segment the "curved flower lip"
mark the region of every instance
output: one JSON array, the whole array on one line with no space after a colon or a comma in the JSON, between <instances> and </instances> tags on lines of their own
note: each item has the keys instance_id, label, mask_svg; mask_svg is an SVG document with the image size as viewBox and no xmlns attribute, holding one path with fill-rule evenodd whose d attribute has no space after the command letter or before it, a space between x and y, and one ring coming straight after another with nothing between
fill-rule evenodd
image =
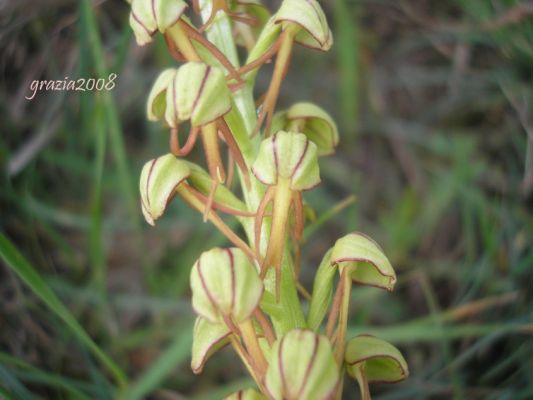
<instances>
[{"instance_id":1,"label":"curved flower lip","mask_svg":"<svg viewBox=\"0 0 533 400\"><path fill-rule=\"evenodd\" d=\"M197 317L194 328L194 333L191 366L192 372L199 375L202 371L206 362L212 354L227 344L227 339L231 333L230 329L223 325L219 324L216 325L201 317ZM208 335L207 341L202 340L202 336L206 334ZM196 342L200 339L200 343Z\"/></svg>"},{"instance_id":2,"label":"curved flower lip","mask_svg":"<svg viewBox=\"0 0 533 400\"><path fill-rule=\"evenodd\" d=\"M189 176L190 171L187 165L183 161L176 159L171 153L154 159L145 164L141 173L140 183L141 203L142 212L146 220L150 225L154 225L156 220L163 214L169 202L175 196L175 188Z\"/></svg>"},{"instance_id":3,"label":"curved flower lip","mask_svg":"<svg viewBox=\"0 0 533 400\"><path fill-rule=\"evenodd\" d=\"M328 26L324 13L319 3L315 0L284 0L280 8L274 18L276 24L286 22L298 25L302 31L296 33L294 39L298 43L306 47L327 51L332 46L333 40L331 31Z\"/></svg>"},{"instance_id":4,"label":"curved flower lip","mask_svg":"<svg viewBox=\"0 0 533 400\"><path fill-rule=\"evenodd\" d=\"M138 44L142 46L152 41L152 36L159 30L162 34L168 28L176 23L182 16L188 7L187 3L181 0L133 0L131 6L130 19L130 24L135 34Z\"/></svg>"},{"instance_id":5,"label":"curved flower lip","mask_svg":"<svg viewBox=\"0 0 533 400\"><path fill-rule=\"evenodd\" d=\"M273 129L274 133L277 129L286 129L291 126L292 122L302 121L304 125L298 125L298 131L305 134L309 139L317 145L318 156L325 156L333 153L339 141L339 136L337 126L329 114L322 108L310 102L299 102L294 104L287 109L277 113L274 117L273 124Z\"/></svg>"},{"instance_id":6,"label":"curved flower lip","mask_svg":"<svg viewBox=\"0 0 533 400\"><path fill-rule=\"evenodd\" d=\"M362 347L366 352L368 354L353 360L348 360L348 354L349 350L347 347L345 361L346 365L353 367L354 366L361 363L377 359L389 359L397 366L399 373L398 379L375 378L371 376L367 376L368 382L371 383L396 383L406 379L409 375L409 371L404 359L400 352L392 345L373 336L368 334L360 334L350 340L348 346L353 341L357 341L360 339L373 341L374 343L378 343L382 346L387 346L390 352L388 353L378 351L373 353L371 349L375 347L370 344Z\"/></svg>"},{"instance_id":7,"label":"curved flower lip","mask_svg":"<svg viewBox=\"0 0 533 400\"><path fill-rule=\"evenodd\" d=\"M261 145L260 152L251 169L255 177L262 183L266 185L276 185L279 177L290 179L292 189L302 191L310 190L320 184L320 179L318 169L318 162L316 156L316 145L312 142L302 133L280 131L270 138L265 139ZM293 158L293 150L300 151L297 158ZM283 146L291 146L287 149Z\"/></svg>"},{"instance_id":8,"label":"curved flower lip","mask_svg":"<svg viewBox=\"0 0 533 400\"><path fill-rule=\"evenodd\" d=\"M331 258L331 265L342 267L342 263L358 262L362 262L370 264L380 276L384 278L382 282L375 279L363 280L357 275L357 269L354 273L350 274L353 282L369 286L386 289L391 292L396 282L396 275L392 267L380 247L375 241L364 234L359 232L353 232L338 240L334 246ZM363 243L355 243L359 239L363 239Z\"/></svg>"}]
</instances>

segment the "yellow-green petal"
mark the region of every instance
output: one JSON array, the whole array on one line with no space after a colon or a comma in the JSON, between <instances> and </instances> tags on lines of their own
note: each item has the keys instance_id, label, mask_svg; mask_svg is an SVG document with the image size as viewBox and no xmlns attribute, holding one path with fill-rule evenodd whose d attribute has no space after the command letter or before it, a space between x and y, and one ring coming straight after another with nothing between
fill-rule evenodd
<instances>
[{"instance_id":1,"label":"yellow-green petal","mask_svg":"<svg viewBox=\"0 0 533 400\"><path fill-rule=\"evenodd\" d=\"M276 400L289 400L312 399L320 400L327 399L332 399L339 379L339 371L333 355L331 345L327 338L305 329L295 329L290 331L281 338L277 340L273 346L265 379L265 384L272 398Z\"/></svg>"},{"instance_id":2,"label":"yellow-green petal","mask_svg":"<svg viewBox=\"0 0 533 400\"><path fill-rule=\"evenodd\" d=\"M360 335L350 340L346 346L345 357L345 361L348 374L357 380L357 368L361 368L369 383L394 383L405 379L409 374L407 363L398 349L390 343L375 337L367 335Z\"/></svg>"},{"instance_id":3,"label":"yellow-green petal","mask_svg":"<svg viewBox=\"0 0 533 400\"><path fill-rule=\"evenodd\" d=\"M363 234L356 232L347 235L337 240L333 248L331 259L331 264L341 268L349 268L349 272L352 279L355 283L382 288L391 291L396 283L396 274L389 261L379 246L371 239Z\"/></svg>"},{"instance_id":4,"label":"yellow-green petal","mask_svg":"<svg viewBox=\"0 0 533 400\"><path fill-rule=\"evenodd\" d=\"M140 191L142 211L145 218L149 224L154 225L155 221L163 214L170 200L175 195L175 188L184 180L188 177L190 172L189 168L185 162L178 159L173 154L167 154L150 161L144 165L141 174L139 187Z\"/></svg>"},{"instance_id":5,"label":"yellow-green petal","mask_svg":"<svg viewBox=\"0 0 533 400\"><path fill-rule=\"evenodd\" d=\"M191 272L192 305L197 314L214 323L224 323L225 317L231 317L235 323L239 323L248 319L259 303L263 292L263 285L256 269L241 250L237 248L215 248L203 253L194 265Z\"/></svg>"},{"instance_id":6,"label":"yellow-green petal","mask_svg":"<svg viewBox=\"0 0 533 400\"><path fill-rule=\"evenodd\" d=\"M214 324L201 317L197 317L193 331L192 353L191 368L195 374L201 373L206 362L211 356L214 353L229 343L229 338L230 330L225 324Z\"/></svg>"}]
</instances>

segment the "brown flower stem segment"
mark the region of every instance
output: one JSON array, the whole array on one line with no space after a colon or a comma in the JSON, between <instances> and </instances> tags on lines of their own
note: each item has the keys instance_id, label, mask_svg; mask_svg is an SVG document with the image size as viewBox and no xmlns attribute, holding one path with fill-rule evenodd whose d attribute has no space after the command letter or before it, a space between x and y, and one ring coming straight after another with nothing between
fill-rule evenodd
<instances>
[{"instance_id":1,"label":"brown flower stem segment","mask_svg":"<svg viewBox=\"0 0 533 400\"><path fill-rule=\"evenodd\" d=\"M169 28L166 33L168 40L172 41L175 45L177 50L189 61L201 61L200 57L194 48L184 28L181 20Z\"/></svg>"},{"instance_id":2,"label":"brown flower stem segment","mask_svg":"<svg viewBox=\"0 0 533 400\"><path fill-rule=\"evenodd\" d=\"M256 332L251 319L248 319L238 325L241 331L241 336L249 353L254 360L254 363L257 369L257 373L261 379L266 371L268 364L260 347L259 344Z\"/></svg>"},{"instance_id":3,"label":"brown flower stem segment","mask_svg":"<svg viewBox=\"0 0 533 400\"><path fill-rule=\"evenodd\" d=\"M292 30L287 29L280 35L281 41L270 85L262 105L262 109L255 128L254 133L255 135L259 131L263 123L265 123L265 137L269 137L272 118L276 105L283 79L287 72L294 42Z\"/></svg>"},{"instance_id":4,"label":"brown flower stem segment","mask_svg":"<svg viewBox=\"0 0 533 400\"><path fill-rule=\"evenodd\" d=\"M206 218L213 223L233 244L241 249L247 256L251 262L255 262L255 255L248 245L225 224L223 220L212 210L210 210ZM184 183L176 188L177 193L192 207L203 214L205 208L205 204L195 196L188 186L188 185Z\"/></svg>"},{"instance_id":5,"label":"brown flower stem segment","mask_svg":"<svg viewBox=\"0 0 533 400\"><path fill-rule=\"evenodd\" d=\"M290 180L286 178L280 177L275 188L273 203L272 225L270 234L270 238L266 254L261 267L261 276L264 277L268 268L272 266L276 267L276 297L279 302L281 279L281 268L285 246L287 224L292 201L292 192L290 188Z\"/></svg>"},{"instance_id":6,"label":"brown flower stem segment","mask_svg":"<svg viewBox=\"0 0 533 400\"><path fill-rule=\"evenodd\" d=\"M260 308L258 306L254 312L254 316L258 322L261 327L266 338L270 346L272 346L276 339L273 329L270 322L266 316Z\"/></svg>"}]
</instances>

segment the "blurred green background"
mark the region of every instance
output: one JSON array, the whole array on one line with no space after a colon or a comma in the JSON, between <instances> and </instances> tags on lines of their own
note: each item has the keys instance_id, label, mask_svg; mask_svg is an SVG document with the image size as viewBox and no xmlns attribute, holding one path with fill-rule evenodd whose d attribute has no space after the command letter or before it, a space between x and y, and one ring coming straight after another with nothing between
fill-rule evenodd
<instances>
[{"instance_id":1,"label":"blurred green background","mask_svg":"<svg viewBox=\"0 0 533 400\"><path fill-rule=\"evenodd\" d=\"M369 332L393 342L406 354L412 376L402 384L372 388L376 399L533 399L533 289L533 3L513 0L368 0L323 0L335 37L335 46L326 54L298 47L279 102L283 106L310 99L328 110L340 124L341 144L337 154L321 161L322 186L305 197L316 210L319 219L307 229L303 257L302 283L309 289L319 260L336 238L353 229L368 233L380 243L398 272L399 282L393 294L369 288L354 289L350 333ZM193 318L188 285L189 269L201 251L226 242L201 217L176 200L154 229L143 221L136 188L142 163L167 151L167 134L159 125L146 122L144 106L148 91L159 71L172 64L162 40L139 49L127 24L128 6L124 1L23 0L0 2L0 211L0 399L113 399L117 384L128 385L128 399L216 399L251 382L235 356L227 348L210 360L201 376L194 376L189 368ZM112 91L75 92L41 91L28 102L32 80L103 77L113 72L119 76ZM358 398L356 385L347 382L346 399ZM269 83L266 69L260 77L258 94ZM342 202L354 194L357 200L345 207Z\"/></svg>"}]
</instances>

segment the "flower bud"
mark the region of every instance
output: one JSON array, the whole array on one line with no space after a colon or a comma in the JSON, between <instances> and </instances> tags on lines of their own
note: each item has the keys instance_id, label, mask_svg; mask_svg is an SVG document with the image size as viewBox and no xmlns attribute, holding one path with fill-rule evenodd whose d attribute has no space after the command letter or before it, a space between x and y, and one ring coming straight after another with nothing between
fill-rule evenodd
<instances>
[{"instance_id":1,"label":"flower bud","mask_svg":"<svg viewBox=\"0 0 533 400\"><path fill-rule=\"evenodd\" d=\"M345 358L347 373L354 378L360 380L363 373L368 383L394 383L405 379L409 374L407 363L402 355L397 348L387 342L372 336L366 335L360 335L350 340L347 345L345 353Z\"/></svg>"},{"instance_id":2,"label":"flower bud","mask_svg":"<svg viewBox=\"0 0 533 400\"><path fill-rule=\"evenodd\" d=\"M201 316L213 323L225 323L228 317L237 324L247 320L258 305L263 292L263 285L255 268L250 262L242 250L235 248L215 248L203 253L194 265L191 272L192 305L195 311Z\"/></svg>"},{"instance_id":3,"label":"flower bud","mask_svg":"<svg viewBox=\"0 0 533 400\"><path fill-rule=\"evenodd\" d=\"M277 400L324 399L332 399L339 379L339 373L330 344L326 337L317 334L310 330L295 329L290 331L277 341L273 346L268 369L266 373L265 382L266 387L273 399Z\"/></svg>"},{"instance_id":4,"label":"flower bud","mask_svg":"<svg viewBox=\"0 0 533 400\"><path fill-rule=\"evenodd\" d=\"M193 332L192 354L191 367L194 373L197 374L201 373L206 361L210 358L212 354L216 352L229 343L230 329L224 324L214 324L201 317L197 317L194 327Z\"/></svg>"},{"instance_id":5,"label":"flower bud","mask_svg":"<svg viewBox=\"0 0 533 400\"><path fill-rule=\"evenodd\" d=\"M175 193L175 188L184 180L188 177L190 172L189 168L185 162L178 159L173 154L167 154L150 161L145 164L142 170L140 180L140 188L142 212L146 220L149 224L154 225L154 221L163 214L169 202Z\"/></svg>"},{"instance_id":6,"label":"flower bud","mask_svg":"<svg viewBox=\"0 0 533 400\"><path fill-rule=\"evenodd\" d=\"M226 397L225 400L268 400L265 396L253 389L246 389L239 391L232 394Z\"/></svg>"},{"instance_id":7,"label":"flower bud","mask_svg":"<svg viewBox=\"0 0 533 400\"><path fill-rule=\"evenodd\" d=\"M252 171L259 181L267 185L276 185L279 177L290 180L290 189L299 191L308 190L316 186L320 183L319 169L317 155L317 148L315 144L309 141L304 134L291 132L279 131L274 135L262 141L257 158L252 167Z\"/></svg>"},{"instance_id":8,"label":"flower bud","mask_svg":"<svg viewBox=\"0 0 533 400\"><path fill-rule=\"evenodd\" d=\"M333 42L332 34L330 30L324 13L318 1L314 0L284 0L274 18L277 23L283 23L284 27L294 23L300 28L294 37L295 41L305 46L326 51L332 46Z\"/></svg>"},{"instance_id":9,"label":"flower bud","mask_svg":"<svg viewBox=\"0 0 533 400\"><path fill-rule=\"evenodd\" d=\"M131 3L131 11L129 21L131 27L135 34L136 40L139 45L144 45L152 41L152 37L158 29L162 34L170 27L176 23L183 14L188 6L184 0L133 0Z\"/></svg>"},{"instance_id":10,"label":"flower bud","mask_svg":"<svg viewBox=\"0 0 533 400\"><path fill-rule=\"evenodd\" d=\"M190 120L193 127L201 126L211 122L229 112L232 106L231 101L231 95L226 83L224 73L219 69L200 62L188 62L180 67L170 83L166 95L166 110L165 117L168 124L172 127L177 127L180 121Z\"/></svg>"},{"instance_id":11,"label":"flower bud","mask_svg":"<svg viewBox=\"0 0 533 400\"><path fill-rule=\"evenodd\" d=\"M331 259L331 264L340 268L349 268L349 273L351 278L354 283L386 289L391 292L396 282L396 275L389 261L377 243L365 235L356 232L347 235L337 240L333 248Z\"/></svg>"},{"instance_id":12,"label":"flower bud","mask_svg":"<svg viewBox=\"0 0 533 400\"><path fill-rule=\"evenodd\" d=\"M309 140L316 144L319 157L320 156L332 154L339 141L337 126L329 114L321 108L311 103L301 102L293 105L288 110L277 113L274 117L272 125L272 131L275 132L282 129L291 130L305 134Z\"/></svg>"}]
</instances>

